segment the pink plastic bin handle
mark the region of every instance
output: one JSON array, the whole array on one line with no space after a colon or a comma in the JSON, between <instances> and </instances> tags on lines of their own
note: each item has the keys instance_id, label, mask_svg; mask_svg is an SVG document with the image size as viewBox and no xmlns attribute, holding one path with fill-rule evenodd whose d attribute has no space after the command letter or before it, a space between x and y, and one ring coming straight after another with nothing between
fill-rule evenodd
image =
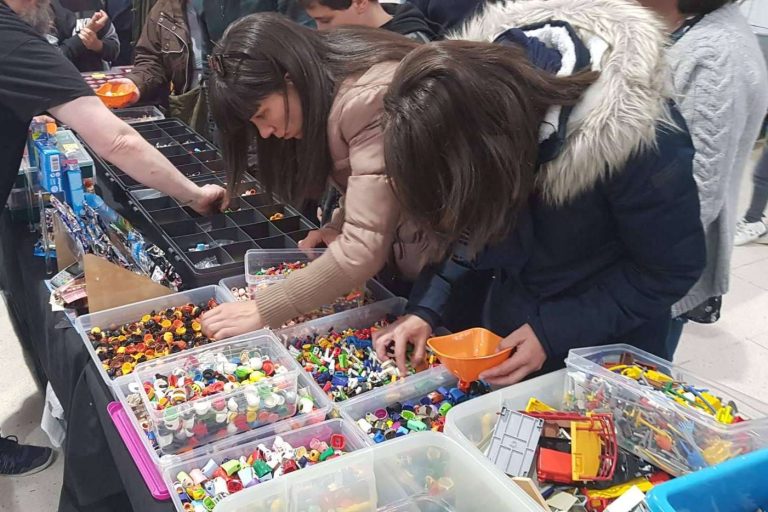
<instances>
[{"instance_id":1,"label":"pink plastic bin handle","mask_svg":"<svg viewBox=\"0 0 768 512\"><path fill-rule=\"evenodd\" d=\"M158 500L170 500L170 494L159 472L148 454L145 446L139 437L121 403L117 402L112 402L107 406L107 410L141 475L147 487L150 491L153 497Z\"/></svg>"}]
</instances>

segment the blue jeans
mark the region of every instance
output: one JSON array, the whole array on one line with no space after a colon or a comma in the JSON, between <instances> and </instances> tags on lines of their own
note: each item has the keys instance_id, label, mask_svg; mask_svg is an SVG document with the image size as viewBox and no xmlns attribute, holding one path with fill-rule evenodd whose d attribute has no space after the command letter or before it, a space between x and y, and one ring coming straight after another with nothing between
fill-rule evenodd
<instances>
[{"instance_id":1,"label":"blue jeans","mask_svg":"<svg viewBox=\"0 0 768 512\"><path fill-rule=\"evenodd\" d=\"M674 353L679 343L683 329L688 320L683 317L678 317L674 318L671 318L667 338L665 343L670 362L673 359Z\"/></svg>"}]
</instances>

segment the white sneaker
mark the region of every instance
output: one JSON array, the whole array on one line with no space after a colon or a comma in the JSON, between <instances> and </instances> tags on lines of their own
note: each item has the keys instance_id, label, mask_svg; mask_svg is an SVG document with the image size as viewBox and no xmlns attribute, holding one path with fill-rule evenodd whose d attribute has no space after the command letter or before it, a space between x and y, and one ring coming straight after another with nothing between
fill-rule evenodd
<instances>
[{"instance_id":1,"label":"white sneaker","mask_svg":"<svg viewBox=\"0 0 768 512\"><path fill-rule=\"evenodd\" d=\"M768 227L761 221L751 223L747 223L742 219L737 223L734 241L734 246L740 246L757 241L760 243L768 244L768 236L765 236L768 231Z\"/></svg>"}]
</instances>

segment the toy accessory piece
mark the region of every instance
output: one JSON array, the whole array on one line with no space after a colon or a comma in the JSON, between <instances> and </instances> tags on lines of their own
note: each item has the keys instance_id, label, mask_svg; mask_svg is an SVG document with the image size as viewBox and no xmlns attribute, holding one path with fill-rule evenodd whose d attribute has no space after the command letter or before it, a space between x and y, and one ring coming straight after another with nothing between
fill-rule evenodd
<instances>
[{"instance_id":1,"label":"toy accessory piece","mask_svg":"<svg viewBox=\"0 0 768 512\"><path fill-rule=\"evenodd\" d=\"M496 466L510 476L515 477L528 477L538 445L544 421L503 407L501 411L492 437L487 456Z\"/></svg>"}]
</instances>

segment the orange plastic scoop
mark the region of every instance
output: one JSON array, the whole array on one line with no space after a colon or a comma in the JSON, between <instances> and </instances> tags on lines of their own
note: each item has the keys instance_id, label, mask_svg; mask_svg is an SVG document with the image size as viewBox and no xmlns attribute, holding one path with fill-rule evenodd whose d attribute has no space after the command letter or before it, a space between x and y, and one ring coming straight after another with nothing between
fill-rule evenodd
<instances>
[{"instance_id":1,"label":"orange plastic scoop","mask_svg":"<svg viewBox=\"0 0 768 512\"><path fill-rule=\"evenodd\" d=\"M138 90L134 85L125 83L104 83L96 92L97 96L103 101L108 108L121 108L126 106L132 97Z\"/></svg>"},{"instance_id":2,"label":"orange plastic scoop","mask_svg":"<svg viewBox=\"0 0 768 512\"><path fill-rule=\"evenodd\" d=\"M427 341L428 346L437 354L440 360L450 372L463 381L469 382L477 380L480 373L501 363L508 358L513 348L495 352L502 338L494 333L483 328L474 328L454 334L432 338Z\"/></svg>"}]
</instances>

